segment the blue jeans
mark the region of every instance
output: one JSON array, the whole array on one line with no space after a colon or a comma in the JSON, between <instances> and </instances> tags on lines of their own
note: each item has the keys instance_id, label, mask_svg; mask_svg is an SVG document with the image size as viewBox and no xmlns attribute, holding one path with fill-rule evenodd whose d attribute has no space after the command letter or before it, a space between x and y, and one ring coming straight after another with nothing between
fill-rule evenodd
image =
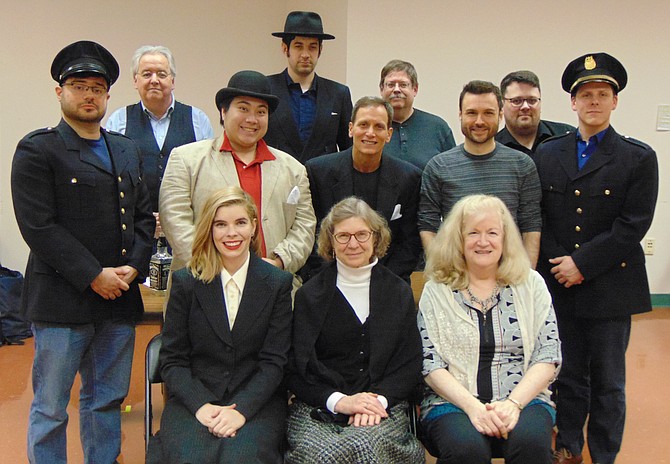
<instances>
[{"instance_id":1,"label":"blue jeans","mask_svg":"<svg viewBox=\"0 0 670 464\"><path fill-rule=\"evenodd\" d=\"M70 393L76 373L80 372L82 384L80 392L80 432L86 464L113 464L120 453L121 443L120 408L122 401L128 393L135 336L134 324L103 321L84 325L65 326L37 323L33 324L35 351L32 375L34 398L30 408L27 446L29 462L33 464L67 464L66 431L68 420L66 409L70 399Z\"/></svg>"}]
</instances>

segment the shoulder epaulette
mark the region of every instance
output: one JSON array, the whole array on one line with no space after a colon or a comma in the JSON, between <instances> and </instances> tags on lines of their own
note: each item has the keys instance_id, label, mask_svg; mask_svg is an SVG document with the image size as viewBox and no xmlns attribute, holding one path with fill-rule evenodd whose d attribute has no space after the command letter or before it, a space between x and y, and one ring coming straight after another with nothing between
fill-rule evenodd
<instances>
[{"instance_id":1,"label":"shoulder epaulette","mask_svg":"<svg viewBox=\"0 0 670 464\"><path fill-rule=\"evenodd\" d=\"M650 146L643 142L626 135L620 135L621 139L627 142L642 148L646 150L650 150L652 149Z\"/></svg>"}]
</instances>

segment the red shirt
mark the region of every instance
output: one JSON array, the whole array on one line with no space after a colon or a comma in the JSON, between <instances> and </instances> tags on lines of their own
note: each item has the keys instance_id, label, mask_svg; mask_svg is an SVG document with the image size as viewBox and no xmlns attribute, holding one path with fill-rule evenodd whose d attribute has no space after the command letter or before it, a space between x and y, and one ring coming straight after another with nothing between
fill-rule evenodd
<instances>
[{"instance_id":1,"label":"red shirt","mask_svg":"<svg viewBox=\"0 0 670 464\"><path fill-rule=\"evenodd\" d=\"M255 159L246 165L236 154L233 150L229 140L224 130L224 139L220 151L224 151L231 152L234 162L241 188L252 197L257 207L259 219L258 225L261 242L262 257L267 257L267 253L262 226L262 213L261 209L262 201L262 177L261 164L265 161L271 161L277 158L271 153L263 139L261 139L257 142Z\"/></svg>"}]
</instances>

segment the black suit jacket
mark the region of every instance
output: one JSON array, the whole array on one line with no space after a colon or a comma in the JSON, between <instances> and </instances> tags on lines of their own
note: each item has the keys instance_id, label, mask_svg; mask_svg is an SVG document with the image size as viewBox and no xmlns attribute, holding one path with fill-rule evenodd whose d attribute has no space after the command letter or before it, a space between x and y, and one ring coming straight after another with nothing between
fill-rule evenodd
<instances>
[{"instance_id":1,"label":"black suit jacket","mask_svg":"<svg viewBox=\"0 0 670 464\"><path fill-rule=\"evenodd\" d=\"M409 398L421 380L422 351L420 337L417 325L417 315L411 287L380 264L373 266L370 285L370 314L368 319L370 347L369 371L370 379L370 391L383 395L388 399L390 408L399 401ZM297 398L314 407L324 407L329 396L336 391L342 391L345 383L342 375L327 368L319 359L315 346L321 332L329 330L324 324L336 292L337 267L334 261L323 271L300 288L296 294L294 308L293 339L289 368L286 379L287 385Z\"/></svg>"},{"instance_id":2,"label":"black suit jacket","mask_svg":"<svg viewBox=\"0 0 670 464\"><path fill-rule=\"evenodd\" d=\"M312 132L306 144L302 144L291 110L291 97L287 86L286 70L278 74L268 76L273 94L279 97L280 101L279 105L269 118L268 130L264 138L268 145L291 154L303 164L311 158L345 149L351 146L348 130L352 109L351 95L348 87L334 81L315 75L317 94L317 104L315 120Z\"/></svg>"},{"instance_id":3,"label":"black suit jacket","mask_svg":"<svg viewBox=\"0 0 670 464\"><path fill-rule=\"evenodd\" d=\"M421 170L409 163L393 157L382 155L377 198L377 210L387 221L391 230L392 240L386 255L381 262L393 272L408 282L421 255L422 249L417 224L417 210L419 202ZM352 173L353 169L352 148L341 152L319 157L309 161L306 166L318 226L335 203L354 194ZM314 251L307 264L311 275L317 272L323 262ZM400 217L393 219L394 211L399 212Z\"/></svg>"},{"instance_id":4,"label":"black suit jacket","mask_svg":"<svg viewBox=\"0 0 670 464\"><path fill-rule=\"evenodd\" d=\"M138 285L134 285L120 298L106 301L90 288L90 284L104 267L130 265L138 271L137 281L143 281L147 275L155 225L147 188L141 177L140 155L134 142L122 135L101 130L113 164L113 173L109 171L88 145L64 120L58 126L31 132L19 142L13 159L11 180L14 208L18 224L24 239L30 248L22 304L23 313L32 321L63 323L88 323L100 318L137 319L142 315L143 307Z\"/></svg>"},{"instance_id":5,"label":"black suit jacket","mask_svg":"<svg viewBox=\"0 0 670 464\"><path fill-rule=\"evenodd\" d=\"M543 223L538 271L542 272L554 299L554 304L558 314L589 318L601 318L614 317L649 311L651 306L644 254L640 244L652 221L658 192L658 167L655 153L647 144L619 135L611 126L582 170L578 170L576 135L572 133L550 139L540 145L534 156L543 190L542 207ZM585 278L584 283L566 289L558 283L550 272L552 266L547 259L570 255Z\"/></svg>"},{"instance_id":6,"label":"black suit jacket","mask_svg":"<svg viewBox=\"0 0 670 464\"><path fill-rule=\"evenodd\" d=\"M292 274L280 270L252 254L244 290L232 332L229 327L221 279L218 275L210 284L196 279L186 267L174 273L162 336L162 348L160 354L161 376L166 383L169 394L176 397L193 415L205 403L224 405L236 403L238 411L249 420L262 408L275 393L282 380L290 343L292 317L291 304Z\"/></svg>"}]
</instances>

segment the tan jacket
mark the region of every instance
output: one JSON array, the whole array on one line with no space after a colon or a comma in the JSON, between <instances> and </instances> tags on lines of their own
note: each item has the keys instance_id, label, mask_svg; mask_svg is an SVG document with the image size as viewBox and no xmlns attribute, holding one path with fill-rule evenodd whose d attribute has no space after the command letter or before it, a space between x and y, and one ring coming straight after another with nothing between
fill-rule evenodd
<instances>
[{"instance_id":1,"label":"tan jacket","mask_svg":"<svg viewBox=\"0 0 670 464\"><path fill-rule=\"evenodd\" d=\"M191 245L199 212L209 196L215 191L228 185L240 185L231 152L219 151L223 141L223 135L214 140L209 139L177 147L171 152L160 189L159 204L161 226L173 250L172 271L177 270L185 266L191 256ZM312 205L308 179L304 166L291 156L279 150L269 147L276 160L263 162L261 166L262 180L262 192L261 219L268 257L280 256L287 271L294 273L302 267L310 253L314 244L316 220ZM299 192L299 198L291 204L287 202L289 195L296 186Z\"/></svg>"}]
</instances>

